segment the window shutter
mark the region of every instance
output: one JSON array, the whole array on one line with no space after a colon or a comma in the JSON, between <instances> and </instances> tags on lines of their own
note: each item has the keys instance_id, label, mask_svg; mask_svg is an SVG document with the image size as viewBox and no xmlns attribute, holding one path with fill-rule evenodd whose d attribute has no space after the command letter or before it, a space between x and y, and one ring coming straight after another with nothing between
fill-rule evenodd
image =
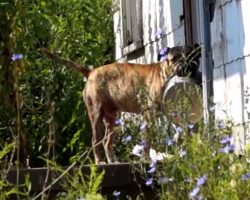
<instances>
[{"instance_id":1,"label":"window shutter","mask_svg":"<svg viewBox=\"0 0 250 200\"><path fill-rule=\"evenodd\" d=\"M134 51L142 47L142 0L124 0L122 1L123 25L123 45L124 49L123 50L123 54L125 55Z\"/></svg>"}]
</instances>

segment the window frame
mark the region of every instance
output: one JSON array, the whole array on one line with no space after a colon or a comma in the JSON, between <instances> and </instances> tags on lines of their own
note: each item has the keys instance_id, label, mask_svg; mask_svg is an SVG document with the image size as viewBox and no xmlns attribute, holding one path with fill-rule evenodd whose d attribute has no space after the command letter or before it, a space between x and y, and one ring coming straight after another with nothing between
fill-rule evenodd
<instances>
[{"instance_id":1,"label":"window frame","mask_svg":"<svg viewBox=\"0 0 250 200\"><path fill-rule=\"evenodd\" d=\"M122 20L123 24L122 45L122 55L125 56L134 52L142 48L143 48L143 41L142 20L142 0L121 0L122 4Z\"/></svg>"}]
</instances>

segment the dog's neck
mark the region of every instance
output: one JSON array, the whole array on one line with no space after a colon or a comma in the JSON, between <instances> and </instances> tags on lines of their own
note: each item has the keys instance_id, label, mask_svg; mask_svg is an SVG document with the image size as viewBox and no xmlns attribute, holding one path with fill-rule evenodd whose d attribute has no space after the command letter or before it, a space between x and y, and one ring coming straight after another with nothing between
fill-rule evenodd
<instances>
[{"instance_id":1,"label":"dog's neck","mask_svg":"<svg viewBox=\"0 0 250 200\"><path fill-rule=\"evenodd\" d=\"M169 76L173 74L173 70L171 66L170 67L169 62L167 59L159 63L159 65L161 69L161 75L165 81L166 81Z\"/></svg>"}]
</instances>

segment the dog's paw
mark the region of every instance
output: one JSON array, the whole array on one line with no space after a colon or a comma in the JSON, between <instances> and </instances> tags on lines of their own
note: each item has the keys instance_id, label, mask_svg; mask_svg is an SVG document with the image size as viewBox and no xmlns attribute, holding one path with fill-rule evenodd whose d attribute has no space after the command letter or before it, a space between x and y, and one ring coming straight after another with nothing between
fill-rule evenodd
<instances>
[{"instance_id":1,"label":"dog's paw","mask_svg":"<svg viewBox=\"0 0 250 200\"><path fill-rule=\"evenodd\" d=\"M109 161L108 159L108 164L120 164L120 162L116 159L110 159Z\"/></svg>"},{"instance_id":2,"label":"dog's paw","mask_svg":"<svg viewBox=\"0 0 250 200\"><path fill-rule=\"evenodd\" d=\"M107 165L108 163L104 161L100 161L100 163L99 161L97 165Z\"/></svg>"}]
</instances>

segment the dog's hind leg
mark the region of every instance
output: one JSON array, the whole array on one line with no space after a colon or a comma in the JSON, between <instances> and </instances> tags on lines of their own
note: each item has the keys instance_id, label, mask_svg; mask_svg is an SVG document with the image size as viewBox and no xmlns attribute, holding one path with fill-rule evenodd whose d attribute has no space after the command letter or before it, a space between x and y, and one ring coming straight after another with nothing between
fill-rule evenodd
<instances>
[{"instance_id":1,"label":"dog's hind leg","mask_svg":"<svg viewBox=\"0 0 250 200\"><path fill-rule=\"evenodd\" d=\"M105 163L101 155L102 147L102 143L103 135L100 129L102 121L101 115L96 113L95 112L96 117L95 115L91 120L92 120L91 124L92 128L92 143L93 151L95 162L96 164L100 164Z\"/></svg>"},{"instance_id":2,"label":"dog's hind leg","mask_svg":"<svg viewBox=\"0 0 250 200\"><path fill-rule=\"evenodd\" d=\"M93 105L91 99L85 98L85 101L88 112L89 117L92 129L92 145L95 162L95 164L99 164L104 163L104 162L101 155L102 147L103 141L102 143L103 135L103 134L101 130L102 120L102 118L101 105Z\"/></svg>"},{"instance_id":3,"label":"dog's hind leg","mask_svg":"<svg viewBox=\"0 0 250 200\"><path fill-rule=\"evenodd\" d=\"M105 130L106 128L105 132L104 147L105 153L108 163L113 163L117 161L117 160L113 151L113 146L116 135L115 131L114 130L115 123L116 117L116 113L112 113L107 114L104 114L104 118Z\"/></svg>"}]
</instances>

